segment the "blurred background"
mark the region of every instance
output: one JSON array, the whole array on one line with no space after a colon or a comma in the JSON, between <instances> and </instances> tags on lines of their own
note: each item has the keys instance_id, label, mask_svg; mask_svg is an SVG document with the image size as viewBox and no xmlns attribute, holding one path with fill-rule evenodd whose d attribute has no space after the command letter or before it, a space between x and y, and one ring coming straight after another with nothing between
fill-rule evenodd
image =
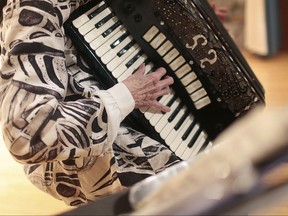
<instances>
[{"instance_id":1,"label":"blurred background","mask_svg":"<svg viewBox=\"0 0 288 216\"><path fill-rule=\"evenodd\" d=\"M285 20L287 20L287 0L255 0L251 1L247 0L209 0L210 3L214 2L218 8L226 7L228 11L226 20L224 21L224 25L239 47L261 56L272 56L279 53L279 51L288 49L288 43L287 39L288 29Z\"/></svg>"},{"instance_id":2,"label":"blurred background","mask_svg":"<svg viewBox=\"0 0 288 216\"><path fill-rule=\"evenodd\" d=\"M214 1L218 7L226 7L228 11L228 15L224 23L226 28L240 49L252 69L262 84L266 92L266 97L267 109L283 106L287 106L288 102L288 27L285 23L288 19L288 0L219 0ZM47 195L36 188L27 180L22 171L22 167L11 158L2 140L0 139L0 202L0 215L54 215L58 213L72 209L61 202ZM278 172L277 176L281 178L282 173L286 173L284 169L283 172ZM281 208L285 209L284 205L278 208L281 214ZM2 138L2 134L0 132L0 138Z\"/></svg>"}]
</instances>

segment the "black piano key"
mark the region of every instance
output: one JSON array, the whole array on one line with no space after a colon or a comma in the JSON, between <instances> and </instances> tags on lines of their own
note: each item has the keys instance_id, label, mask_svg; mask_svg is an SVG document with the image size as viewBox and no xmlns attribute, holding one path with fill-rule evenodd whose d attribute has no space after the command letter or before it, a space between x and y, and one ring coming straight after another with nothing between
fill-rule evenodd
<instances>
[{"instance_id":1,"label":"black piano key","mask_svg":"<svg viewBox=\"0 0 288 216\"><path fill-rule=\"evenodd\" d=\"M151 71L155 71L157 69L155 65L154 65L151 70Z\"/></svg>"},{"instance_id":2,"label":"black piano key","mask_svg":"<svg viewBox=\"0 0 288 216\"><path fill-rule=\"evenodd\" d=\"M126 53L136 42L133 40L130 42L122 49L117 53L117 56L120 57Z\"/></svg>"},{"instance_id":3,"label":"black piano key","mask_svg":"<svg viewBox=\"0 0 288 216\"><path fill-rule=\"evenodd\" d=\"M124 40L126 39L124 38L126 38L130 35L128 34L130 33L126 32L122 35L109 46L113 49L117 46Z\"/></svg>"},{"instance_id":4,"label":"black piano key","mask_svg":"<svg viewBox=\"0 0 288 216\"><path fill-rule=\"evenodd\" d=\"M148 57L144 62L145 65L149 64L151 61Z\"/></svg>"},{"instance_id":5,"label":"black piano key","mask_svg":"<svg viewBox=\"0 0 288 216\"><path fill-rule=\"evenodd\" d=\"M173 96L168 102L166 105L166 106L171 107L172 105L178 97L176 96L178 95L173 95Z\"/></svg>"},{"instance_id":6,"label":"black piano key","mask_svg":"<svg viewBox=\"0 0 288 216\"><path fill-rule=\"evenodd\" d=\"M91 19L94 17L95 17L105 9L109 6L105 4L104 4L98 8L87 16Z\"/></svg>"},{"instance_id":7,"label":"black piano key","mask_svg":"<svg viewBox=\"0 0 288 216\"><path fill-rule=\"evenodd\" d=\"M210 142L211 140L207 138L206 138L205 142L204 142L199 151L200 152L204 151Z\"/></svg>"},{"instance_id":8,"label":"black piano key","mask_svg":"<svg viewBox=\"0 0 288 216\"><path fill-rule=\"evenodd\" d=\"M193 137L190 141L188 145L189 148L193 148L192 147L195 143L202 131L200 127L199 127L197 131L195 133Z\"/></svg>"},{"instance_id":9,"label":"black piano key","mask_svg":"<svg viewBox=\"0 0 288 216\"><path fill-rule=\"evenodd\" d=\"M104 25L105 23L115 16L115 15L116 14L112 13L108 15L101 20L97 23L96 22L95 26L97 29Z\"/></svg>"},{"instance_id":10,"label":"black piano key","mask_svg":"<svg viewBox=\"0 0 288 216\"><path fill-rule=\"evenodd\" d=\"M171 123L180 111L183 107L185 105L182 103L180 103L177 107L172 113L169 117L168 120L169 123Z\"/></svg>"},{"instance_id":11,"label":"black piano key","mask_svg":"<svg viewBox=\"0 0 288 216\"><path fill-rule=\"evenodd\" d=\"M114 24L108 29L102 33L102 36L105 38L106 37L111 33L118 27L123 23L119 20L120 21L118 21Z\"/></svg>"},{"instance_id":12,"label":"black piano key","mask_svg":"<svg viewBox=\"0 0 288 216\"><path fill-rule=\"evenodd\" d=\"M141 50L136 54L136 55L131 58L133 59L131 59L124 65L128 68L132 65L133 65L134 62L138 60L137 59L141 57L142 56L144 52Z\"/></svg>"},{"instance_id":13,"label":"black piano key","mask_svg":"<svg viewBox=\"0 0 288 216\"><path fill-rule=\"evenodd\" d=\"M196 122L194 118L192 122L181 138L183 139L181 140L186 140L189 135L192 131L196 124Z\"/></svg>"},{"instance_id":14,"label":"black piano key","mask_svg":"<svg viewBox=\"0 0 288 216\"><path fill-rule=\"evenodd\" d=\"M149 72L149 73L155 71L157 69L155 65L151 62L154 62L150 59L152 58L147 57L147 58L144 62L145 66L146 65L150 63L152 63L152 66Z\"/></svg>"},{"instance_id":15,"label":"black piano key","mask_svg":"<svg viewBox=\"0 0 288 216\"><path fill-rule=\"evenodd\" d=\"M143 62L145 65L146 65L151 62L148 58ZM133 74L139 69L137 68L131 73Z\"/></svg>"},{"instance_id":16,"label":"black piano key","mask_svg":"<svg viewBox=\"0 0 288 216\"><path fill-rule=\"evenodd\" d=\"M177 123L174 127L175 130L177 131L181 126L184 122L187 117L188 119L189 114L190 114L188 110L187 110Z\"/></svg>"},{"instance_id":17,"label":"black piano key","mask_svg":"<svg viewBox=\"0 0 288 216\"><path fill-rule=\"evenodd\" d=\"M173 95L173 96L168 102L166 105L166 106L171 107L174 102L175 102L178 97L175 95ZM166 113L162 111L161 113L164 115Z\"/></svg>"}]
</instances>

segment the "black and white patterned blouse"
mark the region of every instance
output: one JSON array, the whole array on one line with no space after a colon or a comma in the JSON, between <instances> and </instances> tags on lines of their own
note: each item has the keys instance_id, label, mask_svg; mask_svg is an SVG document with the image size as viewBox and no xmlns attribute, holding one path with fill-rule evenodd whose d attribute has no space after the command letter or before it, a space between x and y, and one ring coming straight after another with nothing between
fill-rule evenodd
<instances>
[{"instance_id":1,"label":"black and white patterned blouse","mask_svg":"<svg viewBox=\"0 0 288 216\"><path fill-rule=\"evenodd\" d=\"M124 84L120 83L107 90L103 90L91 74L90 70L77 54L63 30L63 24L71 12L86 1L74 0L8 0L3 12L3 20L1 24L0 46L1 50L0 67L0 100L1 110L0 117L4 140L13 158L24 165L26 175L32 183L42 190L63 201L69 205L78 205L122 189L163 170L179 160L163 145L132 129L121 126L121 121L134 109L134 101L130 93Z\"/></svg>"}]
</instances>

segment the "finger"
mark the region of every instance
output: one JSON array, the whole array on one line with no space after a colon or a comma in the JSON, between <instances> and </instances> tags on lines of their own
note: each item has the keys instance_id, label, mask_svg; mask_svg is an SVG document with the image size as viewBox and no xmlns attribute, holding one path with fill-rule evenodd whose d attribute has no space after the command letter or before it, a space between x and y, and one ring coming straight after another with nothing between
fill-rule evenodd
<instances>
[{"instance_id":1,"label":"finger","mask_svg":"<svg viewBox=\"0 0 288 216\"><path fill-rule=\"evenodd\" d=\"M159 84L162 86L163 89L165 86L169 86L173 84L174 82L174 81L173 77L169 76L165 76L164 79L160 80Z\"/></svg>"},{"instance_id":2,"label":"finger","mask_svg":"<svg viewBox=\"0 0 288 216\"><path fill-rule=\"evenodd\" d=\"M152 89L151 87L151 92L155 92L162 91L164 89L170 89L170 86L174 83L174 79L173 78L169 76L165 76L164 79L161 80L156 83L155 86L154 85Z\"/></svg>"},{"instance_id":3,"label":"finger","mask_svg":"<svg viewBox=\"0 0 288 216\"><path fill-rule=\"evenodd\" d=\"M137 71L136 70L135 74L140 75L144 75L145 71L145 63L142 63L139 67Z\"/></svg>"},{"instance_id":4,"label":"finger","mask_svg":"<svg viewBox=\"0 0 288 216\"><path fill-rule=\"evenodd\" d=\"M173 84L173 80L174 79L170 78L171 81L166 81L168 82L163 81L155 86L150 88L148 91L142 93L146 95L146 100L155 100L160 97L170 93L171 92L170 85L172 82Z\"/></svg>"},{"instance_id":5,"label":"finger","mask_svg":"<svg viewBox=\"0 0 288 216\"><path fill-rule=\"evenodd\" d=\"M154 92L150 92L145 95L145 100L149 101L153 101L157 99L162 96L169 94L171 91L169 87L166 87L158 91Z\"/></svg>"},{"instance_id":6,"label":"finger","mask_svg":"<svg viewBox=\"0 0 288 216\"><path fill-rule=\"evenodd\" d=\"M162 112L168 112L172 109L171 108L158 102L158 101L155 100L153 101L148 105Z\"/></svg>"},{"instance_id":7,"label":"finger","mask_svg":"<svg viewBox=\"0 0 288 216\"><path fill-rule=\"evenodd\" d=\"M139 107L146 106L151 107L157 111L161 112L165 112L165 113L170 111L171 109L171 108L162 104L157 101L153 101L147 102L149 101L143 101L143 103L137 103L139 104L135 107L137 108L141 108Z\"/></svg>"},{"instance_id":8,"label":"finger","mask_svg":"<svg viewBox=\"0 0 288 216\"><path fill-rule=\"evenodd\" d=\"M159 68L157 68L154 72L149 74L149 75L153 77L157 77L158 80L160 80L166 73L167 72L165 68L161 67Z\"/></svg>"},{"instance_id":9,"label":"finger","mask_svg":"<svg viewBox=\"0 0 288 216\"><path fill-rule=\"evenodd\" d=\"M150 87L149 91L157 91L157 89L159 90L165 87L165 86L169 86L174 83L174 79L170 76L165 76L164 78L162 77L166 74L166 70L165 69L161 69L156 72L153 73L148 75L147 74L145 78L146 82L146 85Z\"/></svg>"}]
</instances>

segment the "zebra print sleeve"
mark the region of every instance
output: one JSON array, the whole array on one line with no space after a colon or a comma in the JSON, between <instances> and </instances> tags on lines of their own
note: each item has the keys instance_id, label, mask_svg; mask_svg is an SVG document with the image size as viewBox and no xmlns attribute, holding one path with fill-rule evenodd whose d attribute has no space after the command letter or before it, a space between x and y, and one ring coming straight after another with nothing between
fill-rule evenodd
<instances>
[{"instance_id":1,"label":"zebra print sleeve","mask_svg":"<svg viewBox=\"0 0 288 216\"><path fill-rule=\"evenodd\" d=\"M102 155L110 148L116 136L122 120L134 107L134 100L124 85L118 84L108 91L100 90L94 87L95 91L86 92L86 98L74 101L64 101L68 91L69 78L64 50L66 39L64 35L62 25L76 5L76 1L68 1L26 0L14 0L9 3L5 10L3 18L1 36L0 90L0 96L1 112L0 117L3 130L4 139L11 153L17 161L28 164L70 159L82 157ZM125 103L115 95L119 92L126 97Z\"/></svg>"}]
</instances>

